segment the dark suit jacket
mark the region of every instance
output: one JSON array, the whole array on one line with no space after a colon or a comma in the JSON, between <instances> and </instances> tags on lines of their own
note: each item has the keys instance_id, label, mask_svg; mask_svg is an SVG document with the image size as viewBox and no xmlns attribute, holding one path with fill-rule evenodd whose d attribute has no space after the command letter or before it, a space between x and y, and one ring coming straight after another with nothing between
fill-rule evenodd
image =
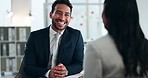
<instances>
[{"instance_id":1,"label":"dark suit jacket","mask_svg":"<svg viewBox=\"0 0 148 78\"><path fill-rule=\"evenodd\" d=\"M30 36L26 44L25 54L24 59L25 60L24 63L25 63L24 70L26 74L27 75L34 78L41 77L43 77L45 74L49 69L47 68L48 64L50 51L49 31L49 27L42 29L37 31L31 32ZM80 31L72 28L71 27L67 27L64 32L62 36L61 42L59 46L57 58L57 60L56 64L57 64L61 63L65 65L68 71L68 75L72 75L81 72L81 71L83 68L83 64L84 48L83 39Z\"/></svg>"}]
</instances>

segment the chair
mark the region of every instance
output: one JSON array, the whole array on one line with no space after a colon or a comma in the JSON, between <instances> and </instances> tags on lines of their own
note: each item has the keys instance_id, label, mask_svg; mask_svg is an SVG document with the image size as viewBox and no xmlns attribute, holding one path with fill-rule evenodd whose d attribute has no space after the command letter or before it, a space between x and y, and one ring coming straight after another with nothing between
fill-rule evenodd
<instances>
[{"instance_id":1,"label":"chair","mask_svg":"<svg viewBox=\"0 0 148 78\"><path fill-rule=\"evenodd\" d=\"M25 74L24 69L24 58L23 58L19 71L16 75L15 78L32 78L30 77L29 77Z\"/></svg>"}]
</instances>

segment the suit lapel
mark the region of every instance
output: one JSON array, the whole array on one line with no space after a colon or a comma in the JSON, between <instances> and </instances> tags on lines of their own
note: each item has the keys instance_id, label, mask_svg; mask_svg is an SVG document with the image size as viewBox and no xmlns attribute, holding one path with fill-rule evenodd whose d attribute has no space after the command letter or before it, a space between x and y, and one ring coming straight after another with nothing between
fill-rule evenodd
<instances>
[{"instance_id":1,"label":"suit lapel","mask_svg":"<svg viewBox=\"0 0 148 78\"><path fill-rule=\"evenodd\" d=\"M65 43L68 41L69 37L68 33L69 35L69 33L67 29L65 29L64 33L63 33L60 46L59 45L60 48L65 45Z\"/></svg>"},{"instance_id":2,"label":"suit lapel","mask_svg":"<svg viewBox=\"0 0 148 78\"><path fill-rule=\"evenodd\" d=\"M58 49L58 54L57 58L63 58L61 57L62 51L62 50L66 44L69 39L70 36L69 35L68 29L66 28L62 36L61 42ZM58 60L57 63L59 62Z\"/></svg>"},{"instance_id":3,"label":"suit lapel","mask_svg":"<svg viewBox=\"0 0 148 78\"><path fill-rule=\"evenodd\" d=\"M51 27L46 28L43 34L43 44L45 51L45 53L47 61L50 59L48 58L49 56L49 51L50 53L49 46L50 46L49 41L49 29Z\"/></svg>"}]
</instances>

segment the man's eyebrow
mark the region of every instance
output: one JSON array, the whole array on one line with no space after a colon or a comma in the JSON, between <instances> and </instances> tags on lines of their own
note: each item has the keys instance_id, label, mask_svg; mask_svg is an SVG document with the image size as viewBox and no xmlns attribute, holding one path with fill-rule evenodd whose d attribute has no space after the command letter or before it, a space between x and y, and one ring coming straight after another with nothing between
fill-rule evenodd
<instances>
[{"instance_id":1,"label":"man's eyebrow","mask_svg":"<svg viewBox=\"0 0 148 78\"><path fill-rule=\"evenodd\" d=\"M55 12L63 12L59 10L58 10Z\"/></svg>"},{"instance_id":2,"label":"man's eyebrow","mask_svg":"<svg viewBox=\"0 0 148 78\"><path fill-rule=\"evenodd\" d=\"M66 14L70 14L70 12L65 12ZM57 10L57 12L61 12L63 11Z\"/></svg>"}]
</instances>

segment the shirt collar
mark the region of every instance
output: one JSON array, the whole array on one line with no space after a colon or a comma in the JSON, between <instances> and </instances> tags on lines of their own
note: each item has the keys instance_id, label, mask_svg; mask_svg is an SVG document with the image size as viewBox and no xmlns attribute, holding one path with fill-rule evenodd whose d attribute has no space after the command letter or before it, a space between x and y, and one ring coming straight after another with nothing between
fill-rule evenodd
<instances>
[{"instance_id":1,"label":"shirt collar","mask_svg":"<svg viewBox=\"0 0 148 78\"><path fill-rule=\"evenodd\" d=\"M50 28L50 35L53 35L57 33L57 32L53 30L51 26L50 26L49 30ZM60 31L60 35L62 35L64 33L65 29L61 32Z\"/></svg>"}]
</instances>

